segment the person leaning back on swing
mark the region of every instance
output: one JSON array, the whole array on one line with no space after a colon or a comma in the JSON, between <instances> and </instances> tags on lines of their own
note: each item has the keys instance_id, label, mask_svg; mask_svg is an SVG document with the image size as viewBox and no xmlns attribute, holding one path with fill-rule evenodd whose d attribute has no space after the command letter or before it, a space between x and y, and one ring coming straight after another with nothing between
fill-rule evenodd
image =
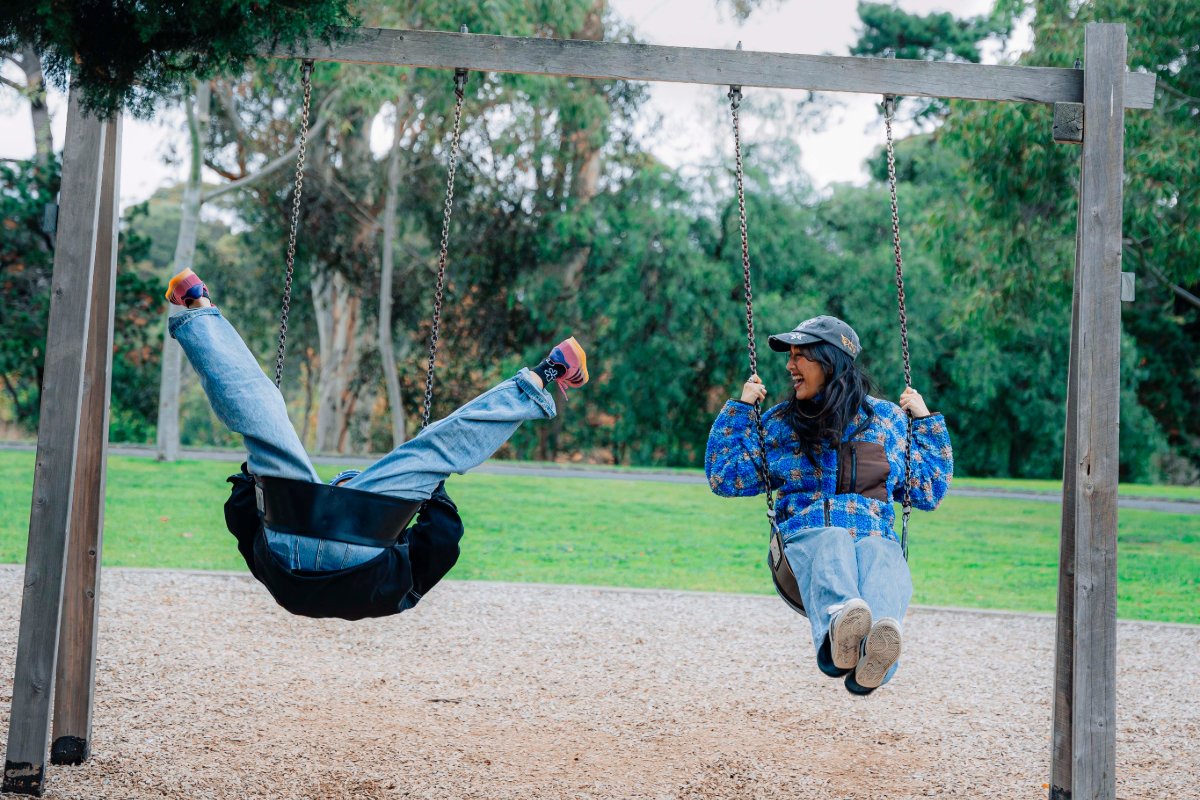
<instances>
[{"instance_id":1,"label":"person leaning back on swing","mask_svg":"<svg viewBox=\"0 0 1200 800\"><path fill-rule=\"evenodd\" d=\"M848 691L866 695L892 678L900 662L902 622L912 593L911 574L895 532L893 502L904 498L907 413L913 416L911 474L906 478L912 505L930 511L941 502L953 474L952 450L944 417L930 412L920 394L908 386L897 404L870 396L871 382L856 362L861 350L857 335L847 323L828 315L806 320L792 331L769 337L772 350L789 353L787 367L793 382L791 397L761 415L771 488L778 489L776 516L785 551L810 622L819 670L832 677L843 677ZM753 413L756 404L766 398L767 390L757 375L752 375L737 400L727 402L712 426L706 451L706 472L713 492L722 496L752 496L766 491L759 473L762 451Z\"/></svg>"},{"instance_id":2,"label":"person leaning back on swing","mask_svg":"<svg viewBox=\"0 0 1200 800\"><path fill-rule=\"evenodd\" d=\"M363 471L343 471L330 483L389 497L424 502L414 524L390 547L376 547L311 536L272 530L262 525L252 476L321 482L289 419L283 397L236 332L211 301L207 287L189 268L172 278L165 296L173 306L168 328L195 369L215 414L226 426L243 437L249 457L241 475L232 476L233 494L226 506L226 520L252 573L287 611L305 616L356 619L391 615L412 607L455 563L464 526L443 484L449 474L466 472L492 455L525 420L554 418L557 407L546 386L555 382L565 397L566 388L579 388L589 380L584 350L573 337L562 341L534 368L526 368L420 432Z\"/></svg>"}]
</instances>

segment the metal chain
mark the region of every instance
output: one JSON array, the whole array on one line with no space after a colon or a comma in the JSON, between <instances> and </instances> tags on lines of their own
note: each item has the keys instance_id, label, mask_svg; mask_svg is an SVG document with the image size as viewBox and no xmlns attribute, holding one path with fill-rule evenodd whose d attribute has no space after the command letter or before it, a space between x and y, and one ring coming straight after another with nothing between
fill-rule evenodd
<instances>
[{"instance_id":1,"label":"metal chain","mask_svg":"<svg viewBox=\"0 0 1200 800\"><path fill-rule=\"evenodd\" d=\"M276 387L281 386L286 350L286 342L298 229L305 164L307 139L311 99L311 77L314 64L313 60L305 60L302 66L303 103L297 149L297 159L288 244L287 248L285 285L281 305L281 317L278 341L275 380Z\"/></svg>"},{"instance_id":2,"label":"metal chain","mask_svg":"<svg viewBox=\"0 0 1200 800\"><path fill-rule=\"evenodd\" d=\"M757 361L753 309L753 298L748 240L747 216L744 189L744 169L741 151L739 110L742 97L741 86L731 86L728 95L730 102L735 148L735 177L739 212L745 304L746 308L747 337L750 371L751 375L757 374ZM761 413L761 401L755 401L751 414L759 440L759 458L756 469L765 488L767 515L773 535L777 528L774 496L770 481L769 468L766 452L766 436Z\"/></svg>"},{"instance_id":3,"label":"metal chain","mask_svg":"<svg viewBox=\"0 0 1200 800\"><path fill-rule=\"evenodd\" d=\"M897 184L892 126L895 107L895 97L887 94L884 98L883 107L886 130L886 146L895 264L895 280L897 291L902 355L905 387L910 387L912 382L910 353L908 333L897 194ZM910 480L913 436L913 417L910 410L907 414L907 433L905 455L905 473L902 503L902 525L901 542L904 558L908 558L908 524L912 509Z\"/></svg>"},{"instance_id":4,"label":"metal chain","mask_svg":"<svg viewBox=\"0 0 1200 800\"><path fill-rule=\"evenodd\" d=\"M428 427L432 403L435 366L440 330L440 321L443 299L450 226L453 207L453 194L459 148L461 119L465 93L467 70L458 68L455 73L455 91L456 101L453 123L453 130L448 161L448 174L436 285L424 398L422 412L422 428Z\"/></svg>"}]
</instances>

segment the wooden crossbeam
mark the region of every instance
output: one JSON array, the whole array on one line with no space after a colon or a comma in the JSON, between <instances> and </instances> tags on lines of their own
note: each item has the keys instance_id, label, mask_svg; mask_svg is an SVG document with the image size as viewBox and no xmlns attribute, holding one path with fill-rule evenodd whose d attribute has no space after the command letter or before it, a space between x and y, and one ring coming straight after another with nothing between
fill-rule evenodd
<instances>
[{"instance_id":1,"label":"wooden crossbeam","mask_svg":"<svg viewBox=\"0 0 1200 800\"><path fill-rule=\"evenodd\" d=\"M1044 103L1083 102L1083 71L1074 69L989 65L878 58L825 56L607 42L374 28L342 29L343 41L330 47L316 42L305 49L267 48L261 54L267 56L353 63L547 75L614 80L653 81L985 100ZM1153 107L1155 75L1129 72L1125 77L1124 102L1129 109Z\"/></svg>"}]
</instances>

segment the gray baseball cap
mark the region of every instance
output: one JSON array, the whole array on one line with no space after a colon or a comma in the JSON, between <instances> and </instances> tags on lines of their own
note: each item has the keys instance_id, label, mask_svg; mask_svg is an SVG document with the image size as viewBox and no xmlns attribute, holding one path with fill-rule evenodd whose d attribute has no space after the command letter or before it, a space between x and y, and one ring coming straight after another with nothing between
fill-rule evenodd
<instances>
[{"instance_id":1,"label":"gray baseball cap","mask_svg":"<svg viewBox=\"0 0 1200 800\"><path fill-rule=\"evenodd\" d=\"M861 351L860 341L856 333L847 323L833 316L823 315L803 321L791 331L770 336L769 343L773 350L787 353L792 345L804 345L822 341L835 346L855 359Z\"/></svg>"}]
</instances>

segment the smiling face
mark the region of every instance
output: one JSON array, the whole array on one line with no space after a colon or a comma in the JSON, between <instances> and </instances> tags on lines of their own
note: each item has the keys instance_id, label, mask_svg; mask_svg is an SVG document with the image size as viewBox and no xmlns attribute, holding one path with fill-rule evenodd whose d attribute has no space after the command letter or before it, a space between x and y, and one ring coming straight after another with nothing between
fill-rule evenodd
<instances>
[{"instance_id":1,"label":"smiling face","mask_svg":"<svg viewBox=\"0 0 1200 800\"><path fill-rule=\"evenodd\" d=\"M808 347L793 345L790 349L790 354L787 364L787 368L792 378L795 397L800 400L810 400L817 396L824 387L825 383L825 372L823 366L807 357Z\"/></svg>"}]
</instances>

